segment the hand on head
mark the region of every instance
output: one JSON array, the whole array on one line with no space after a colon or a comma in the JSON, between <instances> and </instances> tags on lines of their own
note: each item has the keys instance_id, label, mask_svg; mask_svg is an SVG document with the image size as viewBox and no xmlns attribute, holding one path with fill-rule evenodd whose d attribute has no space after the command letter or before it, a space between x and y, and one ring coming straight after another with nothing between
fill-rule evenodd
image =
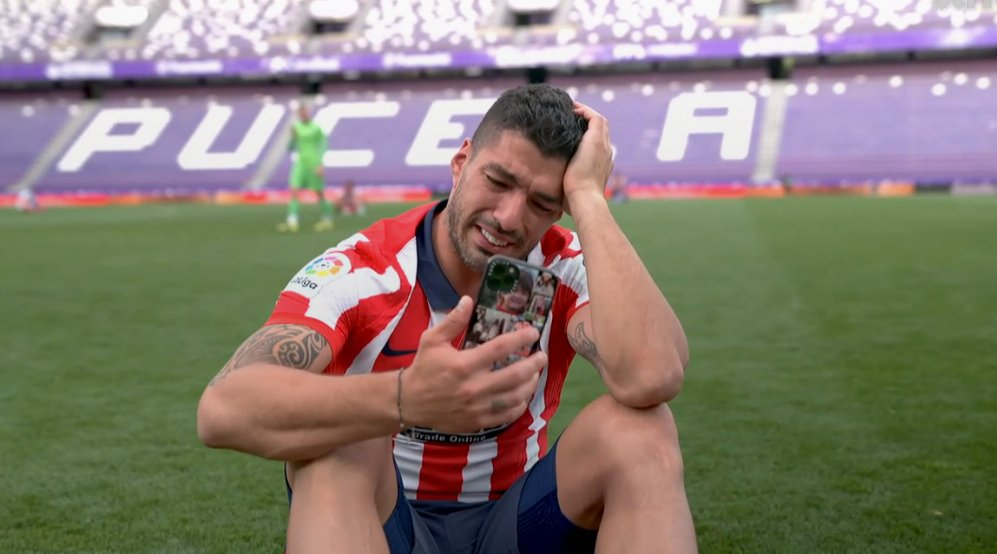
<instances>
[{"instance_id":1,"label":"hand on head","mask_svg":"<svg viewBox=\"0 0 997 554\"><path fill-rule=\"evenodd\" d=\"M505 360L507 356L530 346L539 338L538 331L531 327L500 335L494 339L468 350L458 350L452 343L466 330L472 311L472 300L465 296L442 322L423 333L413 364L403 375L403 409L406 425L432 428L447 433L466 433L510 423L522 415L536 390L540 372L547 361L546 354L538 352L497 371L492 371L493 363Z\"/></svg>"},{"instance_id":2,"label":"hand on head","mask_svg":"<svg viewBox=\"0 0 997 554\"><path fill-rule=\"evenodd\" d=\"M605 188L613 168L613 155L608 122L602 114L583 104L574 102L574 113L583 116L589 125L575 154L570 161L564 174L564 188L565 210L570 213L572 198L578 195L595 194L603 198Z\"/></svg>"}]
</instances>

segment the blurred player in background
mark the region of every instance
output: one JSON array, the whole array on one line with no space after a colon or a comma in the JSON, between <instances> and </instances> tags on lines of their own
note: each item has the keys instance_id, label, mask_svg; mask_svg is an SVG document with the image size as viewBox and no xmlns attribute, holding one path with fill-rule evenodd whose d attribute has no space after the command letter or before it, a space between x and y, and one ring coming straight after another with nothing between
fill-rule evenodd
<instances>
[{"instance_id":1,"label":"blurred player in background","mask_svg":"<svg viewBox=\"0 0 997 554\"><path fill-rule=\"evenodd\" d=\"M20 190L15 201L15 210L22 213L28 213L38 211L40 207L34 194L30 188L25 188Z\"/></svg>"},{"instance_id":2,"label":"blurred player in background","mask_svg":"<svg viewBox=\"0 0 997 554\"><path fill-rule=\"evenodd\" d=\"M608 198L615 203L626 203L629 199L629 185L627 177L619 173L615 173L607 185L606 193Z\"/></svg>"},{"instance_id":3,"label":"blurred player in background","mask_svg":"<svg viewBox=\"0 0 997 554\"><path fill-rule=\"evenodd\" d=\"M337 210L339 215L349 216L352 215L364 215L366 211L364 203L357 193L354 180L348 180L344 183L342 194L337 204Z\"/></svg>"},{"instance_id":4,"label":"blurred player in background","mask_svg":"<svg viewBox=\"0 0 997 554\"><path fill-rule=\"evenodd\" d=\"M306 188L314 191L318 198L321 208L322 218L314 227L316 231L330 230L334 227L332 205L326 196L322 158L327 148L327 138L321 128L312 120L310 111L307 105L302 104L298 109L298 121L293 124L292 135L289 148L295 155L289 179L290 197L286 221L278 225L278 230L284 232L297 232L299 228L300 190Z\"/></svg>"}]
</instances>

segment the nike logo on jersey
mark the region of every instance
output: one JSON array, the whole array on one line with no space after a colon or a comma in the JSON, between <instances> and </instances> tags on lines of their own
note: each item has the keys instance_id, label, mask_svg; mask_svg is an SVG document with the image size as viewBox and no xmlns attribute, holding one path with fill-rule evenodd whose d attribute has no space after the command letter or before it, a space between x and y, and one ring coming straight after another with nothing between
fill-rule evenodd
<instances>
[{"instance_id":1,"label":"nike logo on jersey","mask_svg":"<svg viewBox=\"0 0 997 554\"><path fill-rule=\"evenodd\" d=\"M396 350L390 347L390 342L387 342L382 350L382 354L386 356L393 357L405 356L414 355L417 351L417 349L412 349Z\"/></svg>"}]
</instances>

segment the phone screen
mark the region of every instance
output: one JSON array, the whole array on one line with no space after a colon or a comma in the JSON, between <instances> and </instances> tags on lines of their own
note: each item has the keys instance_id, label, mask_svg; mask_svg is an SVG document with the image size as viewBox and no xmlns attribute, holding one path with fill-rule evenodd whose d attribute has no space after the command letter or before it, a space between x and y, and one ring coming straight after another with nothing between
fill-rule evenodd
<instances>
[{"instance_id":1,"label":"phone screen","mask_svg":"<svg viewBox=\"0 0 997 554\"><path fill-rule=\"evenodd\" d=\"M541 334L548 319L558 284L558 278L549 270L518 260L502 256L493 256L487 265L462 348L472 348L505 333L533 325ZM533 353L539 348L539 340L532 345L510 355L506 360L494 363L493 369L499 369Z\"/></svg>"}]
</instances>

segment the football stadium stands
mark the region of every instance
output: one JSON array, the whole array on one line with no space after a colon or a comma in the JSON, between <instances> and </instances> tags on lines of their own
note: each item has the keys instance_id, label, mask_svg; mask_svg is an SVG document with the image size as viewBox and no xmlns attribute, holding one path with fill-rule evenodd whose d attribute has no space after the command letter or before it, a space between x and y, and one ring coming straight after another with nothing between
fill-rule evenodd
<instances>
[{"instance_id":1,"label":"football stadium stands","mask_svg":"<svg viewBox=\"0 0 997 554\"><path fill-rule=\"evenodd\" d=\"M77 50L69 46L75 30L80 24L79 13L91 13L101 4L101 0L67 0L54 6L49 2L34 2L27 0L1 0L0 5L0 59L6 62L15 61L28 63L47 60L56 52L63 53L68 57L76 56Z\"/></svg>"},{"instance_id":2,"label":"football stadium stands","mask_svg":"<svg viewBox=\"0 0 997 554\"><path fill-rule=\"evenodd\" d=\"M6 129L16 129L17 133L11 132L0 133L0 184L8 184L15 183L24 176L36 158L59 133L73 115L80 113L81 99L68 94L58 93L35 94L31 93L8 93L0 94L0 124Z\"/></svg>"},{"instance_id":3,"label":"football stadium stands","mask_svg":"<svg viewBox=\"0 0 997 554\"><path fill-rule=\"evenodd\" d=\"M650 40L664 42L678 38L684 41L707 40L717 36L730 39L737 31L739 27L719 23L723 2L719 0L680 0L672 2L657 2L650 0L583 0L573 3L568 19L569 23L576 24L581 41L591 43L608 41L640 43Z\"/></svg>"},{"instance_id":4,"label":"football stadium stands","mask_svg":"<svg viewBox=\"0 0 997 554\"><path fill-rule=\"evenodd\" d=\"M892 0L888 1L876 0L825 0L820 2L814 2L815 14L819 19L823 30L841 34L876 29L903 31L910 28L925 27L957 29L997 21L997 15L994 11L994 4L989 2L953 2L949 0Z\"/></svg>"},{"instance_id":5,"label":"football stadium stands","mask_svg":"<svg viewBox=\"0 0 997 554\"><path fill-rule=\"evenodd\" d=\"M366 48L374 52L389 50L415 50L424 51L460 47L481 49L485 44L486 36L479 36L479 28L484 27L489 14L493 12L495 2L491 0L469 0L458 2L447 0L428 0L416 3L399 0L378 0L371 6L364 19L365 26L353 45L360 49ZM493 33L486 38L490 42L494 42L497 36Z\"/></svg>"},{"instance_id":6,"label":"football stadium stands","mask_svg":"<svg viewBox=\"0 0 997 554\"><path fill-rule=\"evenodd\" d=\"M416 187L439 193L448 189L448 158L501 90L528 80L547 80L606 114L612 122L618 172L644 191L709 186L764 191L790 184L838 187L873 182L944 185L997 182L997 111L991 86L997 78L997 2L936 0L805 0L756 3L750 0L545 0L429 0L425 1L229 0L0 0L0 125L24 131L0 135L0 195L28 188L44 193L216 194L220 191L264 192L283 188L289 168L285 137L297 101L313 103L318 121L331 133L325 165L369 190ZM943 54L947 61L923 60Z\"/></svg>"},{"instance_id":7,"label":"football stadium stands","mask_svg":"<svg viewBox=\"0 0 997 554\"><path fill-rule=\"evenodd\" d=\"M253 177L265 147L282 134L288 114L287 103L295 96L292 88L210 90L203 88L188 89L148 90L138 96L123 90L108 94L71 140L58 152L52 164L34 186L40 191L97 191L134 192L139 189L167 194L185 191L207 191L238 187Z\"/></svg>"},{"instance_id":8,"label":"football stadium stands","mask_svg":"<svg viewBox=\"0 0 997 554\"><path fill-rule=\"evenodd\" d=\"M325 0L227 0L212 2L201 0L0 0L0 63L5 65L92 60L152 61L322 54L342 56L343 67L384 68L384 63L349 58L356 56L404 52L465 52L472 66L497 55L486 50L503 46L580 46L584 55L608 62L637 57L664 59L704 56L743 56L885 51L908 48L929 49L991 47L997 44L997 2L983 0L800 0L796 7L786 8L787 2L766 2L758 15L751 13L749 0L559 0L518 4L552 8L528 10L504 0L379 0L332 2ZM100 28L136 31L123 39L91 48ZM32 71L7 67L9 77L30 78ZM156 75L154 64L148 66L147 75ZM424 64L433 65L431 58L422 58ZM585 60L566 58L571 64Z\"/></svg>"},{"instance_id":9,"label":"football stadium stands","mask_svg":"<svg viewBox=\"0 0 997 554\"><path fill-rule=\"evenodd\" d=\"M993 84L997 84L997 63L961 62L926 65L885 65L854 67L822 67L801 69L794 74L793 94L788 103L777 172L799 181L830 183L849 181L892 179L926 182L962 181L967 182L993 180L997 174L997 113Z\"/></svg>"},{"instance_id":10,"label":"football stadium stands","mask_svg":"<svg viewBox=\"0 0 997 554\"><path fill-rule=\"evenodd\" d=\"M269 2L250 0L209 1L198 0L171 0L166 9L151 29L139 52L142 59L174 59L183 58L194 59L206 56L247 56L267 54L274 43L273 37L286 34L302 3L300 0L276 0Z\"/></svg>"},{"instance_id":11,"label":"football stadium stands","mask_svg":"<svg viewBox=\"0 0 997 554\"><path fill-rule=\"evenodd\" d=\"M690 74L640 74L621 76L554 76L550 83L566 89L575 97L607 116L614 128L624 131L613 135L617 150L615 165L619 172L638 183L749 183L754 170L765 101L758 93L757 83L764 81L762 72L754 69L720 72L698 72Z\"/></svg>"}]
</instances>

